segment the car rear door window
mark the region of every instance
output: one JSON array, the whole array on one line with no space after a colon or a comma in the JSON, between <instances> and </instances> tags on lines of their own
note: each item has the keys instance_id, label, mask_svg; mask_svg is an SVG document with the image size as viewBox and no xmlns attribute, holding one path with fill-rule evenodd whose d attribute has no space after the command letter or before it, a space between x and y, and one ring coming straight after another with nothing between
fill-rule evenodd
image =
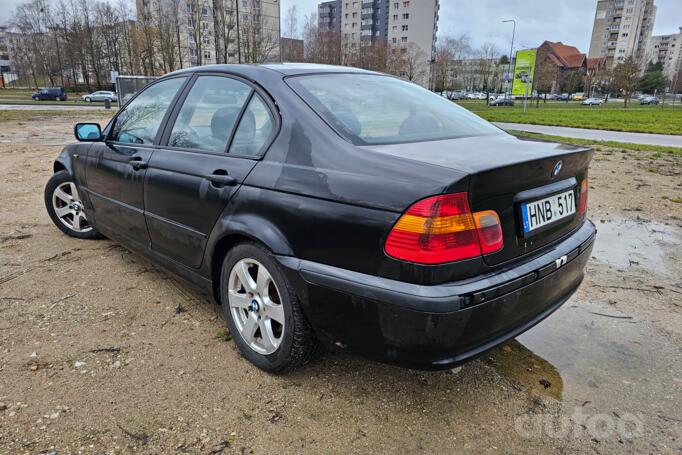
<instances>
[{"instance_id":1,"label":"car rear door window","mask_svg":"<svg viewBox=\"0 0 682 455\"><path fill-rule=\"evenodd\" d=\"M167 144L171 147L194 149L205 151L224 153L227 149L228 144L243 108L253 89L247 84L232 78L216 76L199 76L186 98L175 122Z\"/></svg>"},{"instance_id":2,"label":"car rear door window","mask_svg":"<svg viewBox=\"0 0 682 455\"><path fill-rule=\"evenodd\" d=\"M174 98L187 78L182 77L169 79L156 83L145 89L117 116L112 130L111 139L116 142L144 145L149 145L153 143L164 117Z\"/></svg>"},{"instance_id":3,"label":"car rear door window","mask_svg":"<svg viewBox=\"0 0 682 455\"><path fill-rule=\"evenodd\" d=\"M239 125L230 148L230 153L234 154L250 156L256 156L260 155L264 146L273 132L274 124L270 111L261 98L256 94L252 98L240 121Z\"/></svg>"}]
</instances>

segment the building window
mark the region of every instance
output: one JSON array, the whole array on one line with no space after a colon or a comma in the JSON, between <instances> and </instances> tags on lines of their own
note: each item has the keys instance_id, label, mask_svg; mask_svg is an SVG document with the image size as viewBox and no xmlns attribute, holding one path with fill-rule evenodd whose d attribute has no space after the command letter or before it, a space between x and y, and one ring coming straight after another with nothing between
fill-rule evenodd
<instances>
[{"instance_id":1,"label":"building window","mask_svg":"<svg viewBox=\"0 0 682 455\"><path fill-rule=\"evenodd\" d=\"M192 4L188 3L186 5L186 12L191 14L192 12Z\"/></svg>"},{"instance_id":2,"label":"building window","mask_svg":"<svg viewBox=\"0 0 682 455\"><path fill-rule=\"evenodd\" d=\"M394 4L394 9L398 9L399 8L399 4L400 3L396 2Z\"/></svg>"},{"instance_id":3,"label":"building window","mask_svg":"<svg viewBox=\"0 0 682 455\"><path fill-rule=\"evenodd\" d=\"M398 14L394 14L393 16L393 20L396 21L398 20Z\"/></svg>"},{"instance_id":4,"label":"building window","mask_svg":"<svg viewBox=\"0 0 682 455\"><path fill-rule=\"evenodd\" d=\"M395 37L392 38L392 43L395 43L393 44L397 43L397 38Z\"/></svg>"},{"instance_id":5,"label":"building window","mask_svg":"<svg viewBox=\"0 0 682 455\"><path fill-rule=\"evenodd\" d=\"M410 1L404 1L403 3L403 7L406 8L408 8L410 5Z\"/></svg>"},{"instance_id":6,"label":"building window","mask_svg":"<svg viewBox=\"0 0 682 455\"><path fill-rule=\"evenodd\" d=\"M211 52L209 51L204 51L203 55L205 59L211 59Z\"/></svg>"},{"instance_id":7,"label":"building window","mask_svg":"<svg viewBox=\"0 0 682 455\"><path fill-rule=\"evenodd\" d=\"M402 25L402 31L408 31L408 25Z\"/></svg>"},{"instance_id":8,"label":"building window","mask_svg":"<svg viewBox=\"0 0 682 455\"><path fill-rule=\"evenodd\" d=\"M405 36L404 36L402 37L401 38L401 42L406 43L408 40L409 39Z\"/></svg>"},{"instance_id":9,"label":"building window","mask_svg":"<svg viewBox=\"0 0 682 455\"><path fill-rule=\"evenodd\" d=\"M202 9L202 16L207 17L208 17L208 8L207 6L203 6Z\"/></svg>"},{"instance_id":10,"label":"building window","mask_svg":"<svg viewBox=\"0 0 682 455\"><path fill-rule=\"evenodd\" d=\"M409 19L409 13L404 13L402 17L404 19Z\"/></svg>"}]
</instances>

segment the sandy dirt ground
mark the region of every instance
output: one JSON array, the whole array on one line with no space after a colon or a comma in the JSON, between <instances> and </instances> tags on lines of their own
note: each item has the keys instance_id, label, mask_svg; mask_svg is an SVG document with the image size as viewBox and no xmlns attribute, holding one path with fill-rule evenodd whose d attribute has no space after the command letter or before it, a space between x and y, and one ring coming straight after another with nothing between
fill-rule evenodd
<instances>
[{"instance_id":1,"label":"sandy dirt ground","mask_svg":"<svg viewBox=\"0 0 682 455\"><path fill-rule=\"evenodd\" d=\"M226 331L219 308L172 276L164 274L147 261L109 241L82 241L66 237L51 224L43 205L43 188L61 146L72 139L72 125L77 117L0 123L0 454L233 453L243 454L302 453L682 453L682 433L682 170L680 156L599 148L591 169L590 215L600 231L583 287L560 310L526 334L455 371L427 373L378 364L344 352L327 352L301 370L284 376L267 375L242 359Z\"/></svg>"}]
</instances>

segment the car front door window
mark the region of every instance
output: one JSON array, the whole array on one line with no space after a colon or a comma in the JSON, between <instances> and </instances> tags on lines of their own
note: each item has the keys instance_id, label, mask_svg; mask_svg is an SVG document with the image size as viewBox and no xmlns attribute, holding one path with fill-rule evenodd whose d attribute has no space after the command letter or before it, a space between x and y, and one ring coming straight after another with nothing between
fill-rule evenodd
<instances>
[{"instance_id":1,"label":"car front door window","mask_svg":"<svg viewBox=\"0 0 682 455\"><path fill-rule=\"evenodd\" d=\"M128 143L139 145L152 145L165 115L173 100L185 81L186 77L164 80L149 87L136 97L116 119L110 137L113 142Z\"/></svg>"}]
</instances>

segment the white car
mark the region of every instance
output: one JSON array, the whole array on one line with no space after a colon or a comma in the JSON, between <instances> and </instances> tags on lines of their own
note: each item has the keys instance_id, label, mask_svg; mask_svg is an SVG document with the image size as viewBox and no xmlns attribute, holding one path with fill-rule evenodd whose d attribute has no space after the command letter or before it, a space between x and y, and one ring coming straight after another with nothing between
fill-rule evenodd
<instances>
[{"instance_id":1,"label":"white car","mask_svg":"<svg viewBox=\"0 0 682 455\"><path fill-rule=\"evenodd\" d=\"M595 105L599 105L603 104L603 99L599 98L595 98L591 97L586 99L581 102L582 105L588 105L592 106Z\"/></svg>"},{"instance_id":2,"label":"white car","mask_svg":"<svg viewBox=\"0 0 682 455\"><path fill-rule=\"evenodd\" d=\"M117 101L117 96L115 92L107 91L97 91L90 94L83 95L81 98L83 101L90 102L100 101L102 102L108 99L110 101Z\"/></svg>"}]
</instances>

